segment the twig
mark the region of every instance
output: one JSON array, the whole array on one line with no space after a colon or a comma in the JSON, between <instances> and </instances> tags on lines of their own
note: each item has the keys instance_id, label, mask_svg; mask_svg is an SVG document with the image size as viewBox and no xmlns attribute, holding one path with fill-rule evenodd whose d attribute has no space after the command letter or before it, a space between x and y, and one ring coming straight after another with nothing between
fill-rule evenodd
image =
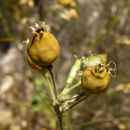
<instances>
[{"instance_id":1,"label":"twig","mask_svg":"<svg viewBox=\"0 0 130 130\"><path fill-rule=\"evenodd\" d=\"M122 117L120 118L115 118L101 119L92 121L78 125L77 128L85 126L95 125L95 124L107 122L113 122L114 120L123 121L130 121L130 117Z\"/></svg>"}]
</instances>

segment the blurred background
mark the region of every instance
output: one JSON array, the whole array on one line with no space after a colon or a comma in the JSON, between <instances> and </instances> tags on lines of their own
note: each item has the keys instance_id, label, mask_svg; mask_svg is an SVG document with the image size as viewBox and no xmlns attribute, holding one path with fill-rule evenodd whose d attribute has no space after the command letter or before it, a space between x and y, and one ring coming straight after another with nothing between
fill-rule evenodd
<instances>
[{"instance_id":1,"label":"blurred background","mask_svg":"<svg viewBox=\"0 0 130 130\"><path fill-rule=\"evenodd\" d=\"M0 0L0 130L59 130L57 123L57 118L51 104L49 96L47 92L47 84L44 78L39 74L28 66L25 55L26 55L26 45L22 42L31 37L31 32L28 27L39 21L46 21L51 28L51 32L55 35L61 46L61 55L54 65L58 89L60 90L64 87L68 72L74 61L74 53L79 57L83 56L87 57L90 51L94 54L104 53L108 55L108 60L114 60L118 70L116 78L112 78L111 84L108 90L102 94L90 97L72 109L68 115L66 115L65 128L67 130L130 130L130 100L129 102L130 94L130 0L55 0Z\"/></svg>"}]
</instances>

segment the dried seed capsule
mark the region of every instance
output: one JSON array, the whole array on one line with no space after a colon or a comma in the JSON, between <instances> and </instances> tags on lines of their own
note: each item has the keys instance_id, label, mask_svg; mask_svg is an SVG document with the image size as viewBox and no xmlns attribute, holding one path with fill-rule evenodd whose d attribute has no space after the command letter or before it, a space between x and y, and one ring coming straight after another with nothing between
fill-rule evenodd
<instances>
[{"instance_id":1,"label":"dried seed capsule","mask_svg":"<svg viewBox=\"0 0 130 130\"><path fill-rule=\"evenodd\" d=\"M29 59L30 57L31 62L40 67L48 66L50 65L56 60L60 53L60 48L58 42L54 36L49 32L48 31L46 27L47 27L46 25L42 26L41 26L37 24L36 23L35 28L36 28L28 44L27 48L27 52L28 56L27 59ZM36 26L37 25L39 26Z\"/></svg>"},{"instance_id":2,"label":"dried seed capsule","mask_svg":"<svg viewBox=\"0 0 130 130\"><path fill-rule=\"evenodd\" d=\"M97 94L106 90L107 89L110 82L110 73L107 72L107 68L100 66L100 64L96 66L93 66L89 67L83 72L81 80L82 84L82 86L83 90L87 93L93 94Z\"/></svg>"}]
</instances>

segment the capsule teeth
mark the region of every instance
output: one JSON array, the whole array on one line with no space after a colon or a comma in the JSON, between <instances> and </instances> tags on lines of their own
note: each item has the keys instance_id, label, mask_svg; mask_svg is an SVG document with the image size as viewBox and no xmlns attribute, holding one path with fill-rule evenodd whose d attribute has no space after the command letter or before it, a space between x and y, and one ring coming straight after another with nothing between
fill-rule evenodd
<instances>
[{"instance_id":1,"label":"capsule teeth","mask_svg":"<svg viewBox=\"0 0 130 130\"><path fill-rule=\"evenodd\" d=\"M34 25L36 29L40 27L36 22L35 25Z\"/></svg>"},{"instance_id":2,"label":"capsule teeth","mask_svg":"<svg viewBox=\"0 0 130 130\"><path fill-rule=\"evenodd\" d=\"M41 39L44 33L42 30L39 34L39 38Z\"/></svg>"},{"instance_id":3,"label":"capsule teeth","mask_svg":"<svg viewBox=\"0 0 130 130\"><path fill-rule=\"evenodd\" d=\"M42 30L49 31L50 33L51 28L50 30L50 26L46 25L46 23L45 22L41 22L40 24L35 23L34 26L31 26L27 28L31 29L32 33L38 35L37 30L41 29L39 30L43 32L45 32Z\"/></svg>"}]
</instances>

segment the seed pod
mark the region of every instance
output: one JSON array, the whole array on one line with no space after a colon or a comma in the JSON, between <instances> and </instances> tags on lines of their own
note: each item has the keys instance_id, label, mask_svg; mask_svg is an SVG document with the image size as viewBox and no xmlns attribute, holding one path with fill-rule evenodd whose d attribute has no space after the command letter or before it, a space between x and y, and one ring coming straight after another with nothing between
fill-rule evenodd
<instances>
[{"instance_id":1,"label":"seed pod","mask_svg":"<svg viewBox=\"0 0 130 130\"><path fill-rule=\"evenodd\" d=\"M89 67L83 72L81 80L82 84L82 86L83 90L87 93L93 94L97 94L102 92L106 90L107 89L110 82L110 73L108 73L106 68L104 67L100 67L100 65L95 65L97 66L93 66Z\"/></svg>"},{"instance_id":2,"label":"seed pod","mask_svg":"<svg viewBox=\"0 0 130 130\"><path fill-rule=\"evenodd\" d=\"M60 48L58 42L54 36L48 31L45 25L44 26L40 26L37 24L35 24L35 28L33 28L34 32L28 44L27 48L27 52L28 56L27 59L36 65L40 67L48 66L50 65L56 60L60 53Z\"/></svg>"}]
</instances>

